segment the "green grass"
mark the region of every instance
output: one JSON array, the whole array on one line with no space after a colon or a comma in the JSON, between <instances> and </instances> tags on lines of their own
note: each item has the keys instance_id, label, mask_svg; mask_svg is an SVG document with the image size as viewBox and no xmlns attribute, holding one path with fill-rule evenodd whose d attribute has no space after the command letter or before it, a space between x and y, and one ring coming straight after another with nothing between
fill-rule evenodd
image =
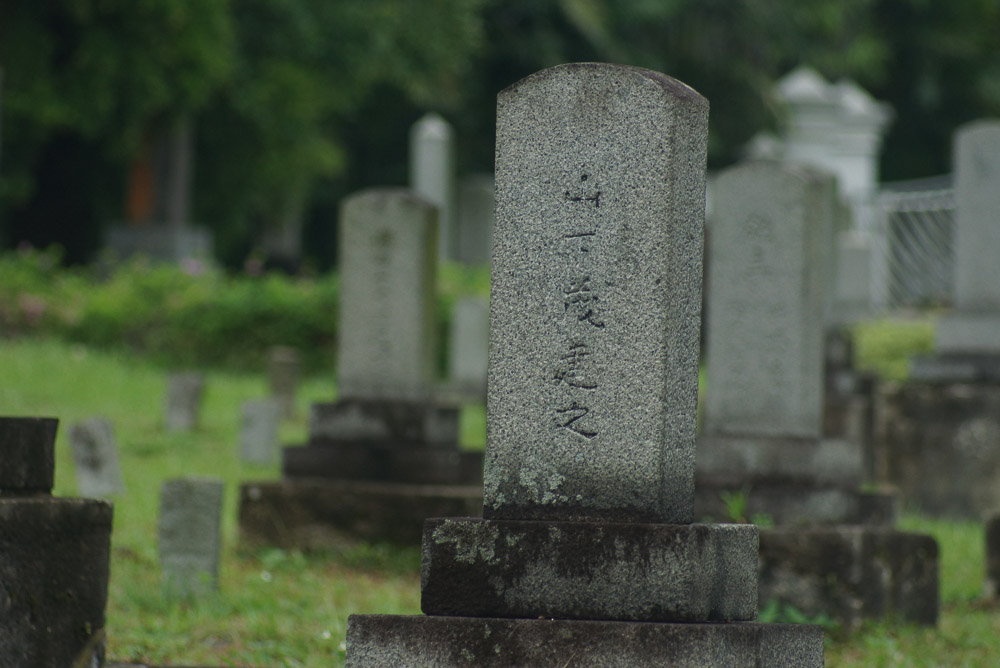
<instances>
[{"instance_id":1,"label":"green grass","mask_svg":"<svg viewBox=\"0 0 1000 668\"><path fill-rule=\"evenodd\" d=\"M852 327L852 332L855 349L855 365L861 370L872 371L885 380L903 380L908 376L911 356L930 353L933 348L934 332L937 316L933 313L922 313L908 318L887 318L858 323Z\"/></svg>"},{"instance_id":2,"label":"green grass","mask_svg":"<svg viewBox=\"0 0 1000 668\"><path fill-rule=\"evenodd\" d=\"M202 425L193 435L167 435L160 426L166 371L135 358L48 341L0 341L0 412L6 415L50 415L62 419L57 445L56 494L69 497L77 492L66 435L70 422L94 415L105 415L114 422L127 491L116 499L107 625L110 656L114 659L186 665L283 666L343 666L347 616L353 613L419 613L419 548L404 549L364 545L345 546L337 552L309 555L272 549L247 551L237 545L236 494L241 480L277 478L278 466L263 468L241 464L236 453L240 403L266 394L263 376L208 372ZM1000 649L1000 609L980 599L984 566L983 527L973 522L944 522L908 515L900 527L934 535L941 546L942 615L938 629L871 624L851 634L833 633L827 640L827 666L990 666ZM156 542L159 485L168 478L193 474L218 476L225 481L224 540L219 594L190 604L166 601L160 594ZM305 381L298 398L299 419L282 427L282 443L302 442L306 434L305 416L309 402L333 398L333 380L317 378ZM462 422L463 443L482 448L484 412L480 408L464 411Z\"/></svg>"}]
</instances>

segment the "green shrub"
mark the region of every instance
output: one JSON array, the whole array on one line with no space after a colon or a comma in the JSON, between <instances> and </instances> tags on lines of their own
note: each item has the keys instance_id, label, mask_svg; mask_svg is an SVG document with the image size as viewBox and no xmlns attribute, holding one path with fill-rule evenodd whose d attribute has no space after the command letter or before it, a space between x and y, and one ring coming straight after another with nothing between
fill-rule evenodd
<instances>
[{"instance_id":1,"label":"green shrub","mask_svg":"<svg viewBox=\"0 0 1000 668\"><path fill-rule=\"evenodd\" d=\"M313 278L291 278L277 273L262 276L232 275L200 267L154 264L139 258L100 275L99 271L61 268L59 250L31 251L0 255L0 333L4 336L48 336L107 349L125 347L170 366L195 366L252 370L262 368L268 347L279 344L298 348L307 369L329 371L335 363L339 294L336 274ZM489 267L470 268L448 263L440 268L438 286L439 368L444 371L451 310L456 299L463 294L489 294Z\"/></svg>"},{"instance_id":2,"label":"green shrub","mask_svg":"<svg viewBox=\"0 0 1000 668\"><path fill-rule=\"evenodd\" d=\"M935 318L932 314L924 317L904 320L898 319L883 319L859 323L853 326L852 331L855 348L855 363L858 369L872 371L887 380L903 380L908 376L910 359L916 355L930 353L933 349Z\"/></svg>"}]
</instances>

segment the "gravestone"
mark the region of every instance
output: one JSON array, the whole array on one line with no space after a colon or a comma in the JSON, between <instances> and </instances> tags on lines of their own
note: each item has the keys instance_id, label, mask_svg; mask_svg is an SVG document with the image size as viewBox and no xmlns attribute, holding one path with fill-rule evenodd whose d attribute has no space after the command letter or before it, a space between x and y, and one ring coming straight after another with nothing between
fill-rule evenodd
<instances>
[{"instance_id":1,"label":"gravestone","mask_svg":"<svg viewBox=\"0 0 1000 668\"><path fill-rule=\"evenodd\" d=\"M92 418L73 425L70 430L69 438L75 464L78 492L82 497L108 497L125 491L118 459L117 447L111 422L104 418Z\"/></svg>"},{"instance_id":2,"label":"gravestone","mask_svg":"<svg viewBox=\"0 0 1000 668\"><path fill-rule=\"evenodd\" d=\"M458 190L457 233L457 245L456 258L459 262L469 265L484 265L490 262L495 201L494 192L494 180L492 174L473 174L460 180Z\"/></svg>"},{"instance_id":3,"label":"gravestone","mask_svg":"<svg viewBox=\"0 0 1000 668\"><path fill-rule=\"evenodd\" d=\"M412 191L438 208L438 227L437 248L438 258L443 261L454 258L455 226L454 222L455 196L454 133L450 124L437 113L427 113L411 127L409 150L409 184Z\"/></svg>"},{"instance_id":4,"label":"gravestone","mask_svg":"<svg viewBox=\"0 0 1000 668\"><path fill-rule=\"evenodd\" d=\"M160 514L158 524L159 554L164 595L173 598L194 598L218 591L219 558L221 549L221 518L224 483L218 479L189 477L164 481L160 496Z\"/></svg>"},{"instance_id":5,"label":"gravestone","mask_svg":"<svg viewBox=\"0 0 1000 668\"><path fill-rule=\"evenodd\" d=\"M484 518L427 520L424 532L421 585L424 616L353 615L348 619L347 666L629 665L634 666L822 665L822 631L816 627L756 625L756 526L691 524L693 491L704 180L708 105L695 91L666 76L637 68L599 64L571 64L543 70L499 94L497 130L497 215L494 241Z\"/></svg>"},{"instance_id":6,"label":"gravestone","mask_svg":"<svg viewBox=\"0 0 1000 668\"><path fill-rule=\"evenodd\" d=\"M744 520L764 516L778 527L760 531L760 594L762 601L776 600L812 614L826 613L849 627L868 615L932 624L937 620L937 548L932 537L892 531L896 511L892 495L861 492L866 460L858 442L823 437L824 356L826 289L831 275L825 255L833 252L829 234L834 214L834 181L822 172L770 162L748 162L725 171L716 180L709 278L710 289L706 397L698 454L696 515L722 517L738 509ZM822 545L825 559L817 559L816 545Z\"/></svg>"},{"instance_id":7,"label":"gravestone","mask_svg":"<svg viewBox=\"0 0 1000 668\"><path fill-rule=\"evenodd\" d=\"M1000 427L1000 293L1000 227L997 223L997 212L1000 208L1000 119L974 121L957 129L952 143L955 190L954 267L954 305L936 323L934 353L911 360L910 375L903 384L885 386L880 393L875 457L879 480L896 486L903 501L930 515L982 519L1000 507L1000 449L996 448Z\"/></svg>"},{"instance_id":8,"label":"gravestone","mask_svg":"<svg viewBox=\"0 0 1000 668\"><path fill-rule=\"evenodd\" d=\"M340 324L338 348L338 401L315 403L310 410L308 443L282 448L282 484L251 483L241 487L240 524L244 540L285 546L309 547L349 536L411 544L419 538L426 511L456 513L481 503L482 454L458 449L458 407L436 400L436 306L437 224L435 207L409 190L398 188L375 188L350 196L342 203L340 226Z\"/></svg>"},{"instance_id":9,"label":"gravestone","mask_svg":"<svg viewBox=\"0 0 1000 668\"><path fill-rule=\"evenodd\" d=\"M242 461L265 466L273 463L278 437L277 430L280 417L280 404L272 399L250 401L244 403L241 410L240 455Z\"/></svg>"},{"instance_id":10,"label":"gravestone","mask_svg":"<svg viewBox=\"0 0 1000 668\"><path fill-rule=\"evenodd\" d=\"M173 373L168 376L165 409L165 430L172 433L188 432L196 428L201 404L204 386L204 375L194 372Z\"/></svg>"},{"instance_id":11,"label":"gravestone","mask_svg":"<svg viewBox=\"0 0 1000 668\"><path fill-rule=\"evenodd\" d=\"M113 507L104 500L52 498L51 489L53 484L55 439L58 423L57 419L1 417L0 422L0 556L0 666L58 668L77 665L102 665L105 651L105 611L109 573L109 560Z\"/></svg>"},{"instance_id":12,"label":"gravestone","mask_svg":"<svg viewBox=\"0 0 1000 668\"><path fill-rule=\"evenodd\" d=\"M278 402L281 418L285 420L293 419L295 415L295 401L300 373L300 356L296 349L286 346L274 346L269 351L267 364L269 385L272 397Z\"/></svg>"},{"instance_id":13,"label":"gravestone","mask_svg":"<svg viewBox=\"0 0 1000 668\"><path fill-rule=\"evenodd\" d=\"M468 296L457 300L453 308L451 324L449 364L449 381L453 390L460 395L478 399L485 397L489 334L489 312L488 299Z\"/></svg>"},{"instance_id":14,"label":"gravestone","mask_svg":"<svg viewBox=\"0 0 1000 668\"><path fill-rule=\"evenodd\" d=\"M829 234L833 221L834 181L824 174L807 168L762 161L746 163L723 172L716 181L709 282L706 396L698 463L699 514L720 515L721 493L737 493L749 486L748 511L770 515L777 524L861 522L864 500L858 493L862 481L863 455L857 443L823 439L824 308L828 276Z\"/></svg>"}]
</instances>

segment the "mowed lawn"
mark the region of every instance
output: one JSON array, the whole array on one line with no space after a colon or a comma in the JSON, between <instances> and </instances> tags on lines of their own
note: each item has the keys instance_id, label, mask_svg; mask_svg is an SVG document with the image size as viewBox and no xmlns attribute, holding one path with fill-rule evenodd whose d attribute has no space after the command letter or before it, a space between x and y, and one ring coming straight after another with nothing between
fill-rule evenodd
<instances>
[{"instance_id":1,"label":"mowed lawn","mask_svg":"<svg viewBox=\"0 0 1000 668\"><path fill-rule=\"evenodd\" d=\"M343 666L347 616L353 613L419 613L419 549L349 544L334 552L310 555L271 549L251 551L239 547L237 527L237 492L240 481L278 478L278 468L243 465L237 455L241 403L267 394L263 375L208 372L201 424L194 434L171 435L161 428L166 370L126 355L98 351L52 341L8 340L0 342L0 414L14 416L52 416L61 419L56 456L55 495L72 496L77 492L67 436L70 423L91 416L106 416L114 423L126 488L116 501L107 625L109 658L184 665L259 666ZM978 524L935 521L908 515L902 528L933 533L939 540L942 557L942 616L937 629L877 624L849 635L835 630L827 635L827 666L988 666L1000 663L1000 607L981 598L984 565L983 530ZM219 594L192 604L169 602L160 596L156 525L159 489L164 480L185 475L209 475L225 480L224 541ZM332 376L304 380L298 399L299 419L281 427L282 443L303 442L308 404L335 396ZM468 446L482 445L482 412L470 412L462 438Z\"/></svg>"}]
</instances>

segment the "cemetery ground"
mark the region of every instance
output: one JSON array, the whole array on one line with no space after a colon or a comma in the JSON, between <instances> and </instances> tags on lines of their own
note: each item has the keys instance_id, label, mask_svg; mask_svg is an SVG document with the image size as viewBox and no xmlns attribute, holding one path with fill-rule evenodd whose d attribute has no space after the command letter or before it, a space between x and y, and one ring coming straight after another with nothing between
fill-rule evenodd
<instances>
[{"instance_id":1,"label":"cemetery ground","mask_svg":"<svg viewBox=\"0 0 1000 668\"><path fill-rule=\"evenodd\" d=\"M191 434L167 434L161 426L165 370L138 357L49 340L26 338L0 341L0 405L6 415L58 416L60 427L56 450L55 495L76 495L73 464L67 438L70 423L99 414L110 418L115 427L126 491L116 498L107 622L109 659L178 665L305 666L343 665L347 616L353 613L419 614L419 549L349 544L328 553L307 555L271 549L247 550L238 544L235 499L240 481L279 478L278 464L266 468L241 463L238 456L239 406L245 401L266 396L267 388L263 374L211 371L206 374L206 395L199 428ZM900 528L932 534L940 542L942 615L937 629L875 623L851 634L828 628L826 658L829 666L988 666L1000 644L1000 605L981 598L984 569L983 529L978 523L939 521L906 513ZM164 480L186 475L211 475L225 480L224 537L219 593L194 602L169 602L161 597L156 537L159 488ZM902 327L873 326L864 331L858 353L890 376L900 373L897 360L926 344L930 328L924 321ZM282 425L281 443L304 442L307 405L333 396L332 381L326 376L306 379L298 395L298 421ZM463 415L463 444L482 448L484 416L480 409ZM762 621L805 621L792 610L766 610Z\"/></svg>"}]
</instances>

